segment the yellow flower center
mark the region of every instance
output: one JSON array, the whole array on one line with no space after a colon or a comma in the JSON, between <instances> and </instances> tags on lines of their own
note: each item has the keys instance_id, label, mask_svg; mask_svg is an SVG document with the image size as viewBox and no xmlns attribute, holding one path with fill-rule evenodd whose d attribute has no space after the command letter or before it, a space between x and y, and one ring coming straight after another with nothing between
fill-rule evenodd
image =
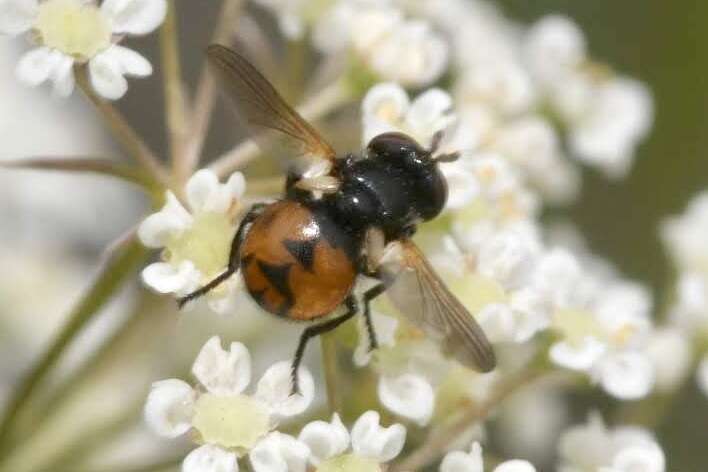
<instances>
[{"instance_id":1,"label":"yellow flower center","mask_svg":"<svg viewBox=\"0 0 708 472\"><path fill-rule=\"evenodd\" d=\"M582 310L564 309L556 312L553 316L553 325L562 335L568 343L574 346L580 346L586 337L591 336L599 339L603 339L603 333L601 327L592 315L592 314Z\"/></svg>"},{"instance_id":2,"label":"yellow flower center","mask_svg":"<svg viewBox=\"0 0 708 472\"><path fill-rule=\"evenodd\" d=\"M91 3L85 4L78 0L48 0L40 4L36 27L44 45L79 59L88 60L111 45L111 27L109 22L97 6Z\"/></svg>"},{"instance_id":3,"label":"yellow flower center","mask_svg":"<svg viewBox=\"0 0 708 472\"><path fill-rule=\"evenodd\" d=\"M343 454L345 455L336 456L321 463L316 470L318 472L382 472L379 463L371 459L359 456L355 454Z\"/></svg>"},{"instance_id":4,"label":"yellow flower center","mask_svg":"<svg viewBox=\"0 0 708 472\"><path fill-rule=\"evenodd\" d=\"M176 266L184 260L190 260L205 278L211 278L224 270L227 264L232 240L235 232L235 228L228 214L211 212L195 213L193 222L190 228L172 239L167 245L167 257L170 263Z\"/></svg>"},{"instance_id":5,"label":"yellow flower center","mask_svg":"<svg viewBox=\"0 0 708 472\"><path fill-rule=\"evenodd\" d=\"M192 423L194 427L200 434L203 441L207 443L214 444L230 449L250 450L257 441L269 432L269 413L266 406L261 402L245 395L227 396L218 396L207 393L200 396L195 406L195 411Z\"/></svg>"}]
</instances>

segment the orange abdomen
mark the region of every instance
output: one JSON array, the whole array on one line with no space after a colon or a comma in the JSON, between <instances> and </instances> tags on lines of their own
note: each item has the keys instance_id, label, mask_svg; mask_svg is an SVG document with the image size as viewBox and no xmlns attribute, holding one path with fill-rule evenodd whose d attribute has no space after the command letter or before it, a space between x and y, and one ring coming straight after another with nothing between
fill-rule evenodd
<instances>
[{"instance_id":1,"label":"orange abdomen","mask_svg":"<svg viewBox=\"0 0 708 472\"><path fill-rule=\"evenodd\" d=\"M356 273L352 249L356 243L321 212L316 213L301 203L287 200L270 204L254 222L247 234L241 249L241 269L248 291L262 308L277 315L299 320L308 320L327 315L339 306L351 291L355 281Z\"/></svg>"}]
</instances>

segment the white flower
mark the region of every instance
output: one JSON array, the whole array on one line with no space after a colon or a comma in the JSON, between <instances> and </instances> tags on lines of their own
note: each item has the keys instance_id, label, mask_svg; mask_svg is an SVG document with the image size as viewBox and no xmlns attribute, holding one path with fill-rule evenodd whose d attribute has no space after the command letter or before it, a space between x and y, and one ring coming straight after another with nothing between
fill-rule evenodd
<instances>
[{"instance_id":1,"label":"white flower","mask_svg":"<svg viewBox=\"0 0 708 472\"><path fill-rule=\"evenodd\" d=\"M424 427L429 421L432 415L435 403L435 393L432 386L423 376L409 373L393 377L385 375L380 376L378 387L378 396L383 406L397 415L411 420Z\"/></svg>"},{"instance_id":2,"label":"white flower","mask_svg":"<svg viewBox=\"0 0 708 472\"><path fill-rule=\"evenodd\" d=\"M233 236L236 230L236 217L240 210L239 199L245 191L245 180L241 173L234 173L225 184L220 184L215 174L208 170L200 170L191 177L186 186L187 199L189 210L185 208L171 191L167 192L165 206L159 211L147 217L139 226L138 235L143 244L152 248L165 248L162 254L164 261L151 264L143 270L142 276L144 283L159 293L173 293L178 296L183 296L211 280L226 269ZM240 277L234 276L206 295L213 310L224 313L230 306L225 302L233 296L241 284Z\"/></svg>"},{"instance_id":3,"label":"white flower","mask_svg":"<svg viewBox=\"0 0 708 472\"><path fill-rule=\"evenodd\" d=\"M448 44L422 19L405 19L400 10L386 2L375 2L363 0L340 0L317 20L313 35L314 45L322 52L346 55L347 51L353 52L359 62L366 66L383 80L395 81L406 85L419 86L431 83L441 75L447 65L448 53Z\"/></svg>"},{"instance_id":4,"label":"white flower","mask_svg":"<svg viewBox=\"0 0 708 472\"><path fill-rule=\"evenodd\" d=\"M433 88L424 92L411 101L406 92L400 85L393 83L380 83L369 89L362 102L363 142L366 143L379 134L390 131L402 131L415 139L423 146L429 146L435 133L439 131L444 131L454 123L456 118L452 111L452 100L449 94L441 89Z\"/></svg>"},{"instance_id":5,"label":"white flower","mask_svg":"<svg viewBox=\"0 0 708 472\"><path fill-rule=\"evenodd\" d=\"M588 97L587 106L575 120L570 135L570 147L581 161L601 169L610 177L621 178L627 174L632 164L635 149L651 128L653 117L653 107L651 95L646 86L637 81L624 78L617 78L595 85Z\"/></svg>"},{"instance_id":6,"label":"white flower","mask_svg":"<svg viewBox=\"0 0 708 472\"><path fill-rule=\"evenodd\" d=\"M544 297L552 318L551 326L561 337L552 345L549 354L553 362L564 367L585 372L606 391L617 398L626 399L640 398L648 394L655 382L654 367L649 356L648 347L652 327L650 315L651 301L648 292L644 287L618 278L611 273L606 273L602 265L596 262L598 269L592 270L592 260L583 267L571 252L556 248L544 256L536 267L532 277L534 289Z\"/></svg>"},{"instance_id":7,"label":"white flower","mask_svg":"<svg viewBox=\"0 0 708 472\"><path fill-rule=\"evenodd\" d=\"M651 95L645 85L637 81L616 75L606 66L592 62L587 58L585 40L579 28L570 19L554 15L543 18L530 29L525 40L524 54L532 75L539 85L541 95L546 98L551 107L568 128L568 142L574 156L585 163L598 168L614 179L624 177L630 169L636 148L649 131L653 120L653 105Z\"/></svg>"},{"instance_id":8,"label":"white flower","mask_svg":"<svg viewBox=\"0 0 708 472\"><path fill-rule=\"evenodd\" d=\"M577 169L562 153L557 132L549 122L539 116L531 114L519 118L507 123L499 129L495 139L491 145L494 150L511 161L523 171L525 177L531 185L541 193L544 198L553 203L567 203L575 197L580 187L580 177Z\"/></svg>"},{"instance_id":9,"label":"white flower","mask_svg":"<svg viewBox=\"0 0 708 472\"><path fill-rule=\"evenodd\" d=\"M251 379L251 363L249 351L241 343L232 343L228 352L223 349L219 338L215 336L206 342L193 364L192 371L203 388L195 389L175 378L154 383L145 406L145 418L151 428L162 436L175 437L192 430L204 445L188 455L183 464L184 471L197 471L201 467L211 467L210 471L219 472L228 469L235 460L234 451L240 455L252 453L251 462L255 469L263 472L273 470L304 470L309 451L306 446L289 437L271 432L277 425L279 419L300 414L310 405L314 396L314 382L310 373L302 367L299 372L299 393L291 396L291 374L289 361L279 362L270 367L259 381L254 395L247 395L243 393ZM290 469L280 467L286 463Z\"/></svg>"},{"instance_id":10,"label":"white flower","mask_svg":"<svg viewBox=\"0 0 708 472\"><path fill-rule=\"evenodd\" d=\"M708 355L705 355L701 361L698 368L697 373L697 378L698 384L704 394L708 396Z\"/></svg>"},{"instance_id":11,"label":"white flower","mask_svg":"<svg viewBox=\"0 0 708 472\"><path fill-rule=\"evenodd\" d=\"M478 442L474 442L471 447L470 452L454 451L450 452L444 457L439 469L440 472L484 472L484 463L482 453L482 447ZM494 472L536 472L535 467L527 461L519 460L510 460L502 463L494 468Z\"/></svg>"},{"instance_id":12,"label":"white flower","mask_svg":"<svg viewBox=\"0 0 708 472\"><path fill-rule=\"evenodd\" d=\"M586 45L584 35L578 26L569 18L559 15L549 15L542 18L530 28L524 41L524 50L528 65L535 79L545 85L551 84L563 80L567 71L577 68L586 58Z\"/></svg>"},{"instance_id":13,"label":"white flower","mask_svg":"<svg viewBox=\"0 0 708 472\"><path fill-rule=\"evenodd\" d=\"M62 96L70 95L74 87L73 66L88 63L89 78L92 86L99 95L109 99L117 99L124 95L127 89L126 75L144 77L152 74L152 66L143 56L118 44L125 34L142 35L150 33L162 23L166 14L167 5L166 0L104 0L100 7L91 1L69 0L1 0L0 5L0 33L16 35L32 31L40 45L23 56L17 66L16 74L21 81L33 87L49 80L53 83L55 93Z\"/></svg>"},{"instance_id":14,"label":"white flower","mask_svg":"<svg viewBox=\"0 0 708 472\"><path fill-rule=\"evenodd\" d=\"M312 453L310 460L317 468L317 472L354 472L364 470L380 470L378 465L393 460L401 451L405 441L406 431L405 427L399 424L394 424L388 427L381 427L379 414L374 411L368 411L359 418L353 426L350 433L344 428L338 415L334 415L331 422L316 421L305 425L298 438L301 442L307 445Z\"/></svg>"},{"instance_id":15,"label":"white flower","mask_svg":"<svg viewBox=\"0 0 708 472\"><path fill-rule=\"evenodd\" d=\"M534 90L529 78L520 65L510 61L501 61L497 59L477 64L462 71L462 76L456 83L455 95L462 108L466 105L483 106L488 108L503 116L514 116L528 111L534 102Z\"/></svg>"},{"instance_id":16,"label":"white flower","mask_svg":"<svg viewBox=\"0 0 708 472\"><path fill-rule=\"evenodd\" d=\"M560 471L565 472L583 472L587 470L605 470L615 472L663 472L665 468L665 458L662 450L650 433L640 428L622 427L610 430L605 426L599 414L592 414L586 425L573 427L566 431L561 438L559 445L559 451L561 462Z\"/></svg>"}]
</instances>

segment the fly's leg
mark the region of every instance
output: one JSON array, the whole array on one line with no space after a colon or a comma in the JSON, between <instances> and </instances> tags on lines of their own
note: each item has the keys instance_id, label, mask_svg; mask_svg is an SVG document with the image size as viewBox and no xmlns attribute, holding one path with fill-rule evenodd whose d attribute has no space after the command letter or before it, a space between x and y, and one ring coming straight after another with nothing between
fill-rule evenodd
<instances>
[{"instance_id":1,"label":"fly's leg","mask_svg":"<svg viewBox=\"0 0 708 472\"><path fill-rule=\"evenodd\" d=\"M218 286L234 274L239 268L239 263L240 249L247 232L247 228L261 213L268 204L260 203L252 206L246 214L241 222L237 231L232 241L229 257L228 265L225 271L219 275L202 287L177 300L180 309L188 302L204 295Z\"/></svg>"},{"instance_id":2,"label":"fly's leg","mask_svg":"<svg viewBox=\"0 0 708 472\"><path fill-rule=\"evenodd\" d=\"M372 351L378 348L378 342L370 312L370 302L377 297L386 291L387 287L384 283L378 283L378 284L366 291L363 296L364 302L364 315L369 341L369 351Z\"/></svg>"},{"instance_id":3,"label":"fly's leg","mask_svg":"<svg viewBox=\"0 0 708 472\"><path fill-rule=\"evenodd\" d=\"M292 387L291 394L299 393L298 372L307 344L310 339L333 330L343 323L351 318L357 313L358 309L356 299L350 294L345 301L347 309L346 313L338 317L317 325L311 326L305 329L301 335L295 354L291 369L291 373Z\"/></svg>"}]
</instances>

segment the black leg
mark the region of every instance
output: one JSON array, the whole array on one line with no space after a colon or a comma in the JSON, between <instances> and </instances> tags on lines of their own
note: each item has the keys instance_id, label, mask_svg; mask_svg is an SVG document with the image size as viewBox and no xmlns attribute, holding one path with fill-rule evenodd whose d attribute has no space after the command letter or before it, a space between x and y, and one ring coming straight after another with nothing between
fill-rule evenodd
<instances>
[{"instance_id":1,"label":"black leg","mask_svg":"<svg viewBox=\"0 0 708 472\"><path fill-rule=\"evenodd\" d=\"M246 227L258 217L267 204L260 203L252 206L243 218L235 235L232 241L227 269L204 286L185 296L178 299L178 305L180 309L188 302L204 295L222 283L235 273L239 268L239 262L240 248L246 235Z\"/></svg>"},{"instance_id":2,"label":"black leg","mask_svg":"<svg viewBox=\"0 0 708 472\"><path fill-rule=\"evenodd\" d=\"M358 309L356 300L351 294L345 301L347 309L346 313L338 317L317 325L311 326L305 329L301 335L295 354L291 370L292 382L292 387L291 394L299 393L298 372L305 350L307 344L310 339L333 330L343 323L351 318L356 314Z\"/></svg>"},{"instance_id":3,"label":"black leg","mask_svg":"<svg viewBox=\"0 0 708 472\"><path fill-rule=\"evenodd\" d=\"M378 348L378 342L371 317L370 308L370 302L375 298L384 293L387 288L384 283L378 283L378 284L366 291L363 296L364 302L364 314L369 340L369 350L372 351Z\"/></svg>"}]
</instances>

